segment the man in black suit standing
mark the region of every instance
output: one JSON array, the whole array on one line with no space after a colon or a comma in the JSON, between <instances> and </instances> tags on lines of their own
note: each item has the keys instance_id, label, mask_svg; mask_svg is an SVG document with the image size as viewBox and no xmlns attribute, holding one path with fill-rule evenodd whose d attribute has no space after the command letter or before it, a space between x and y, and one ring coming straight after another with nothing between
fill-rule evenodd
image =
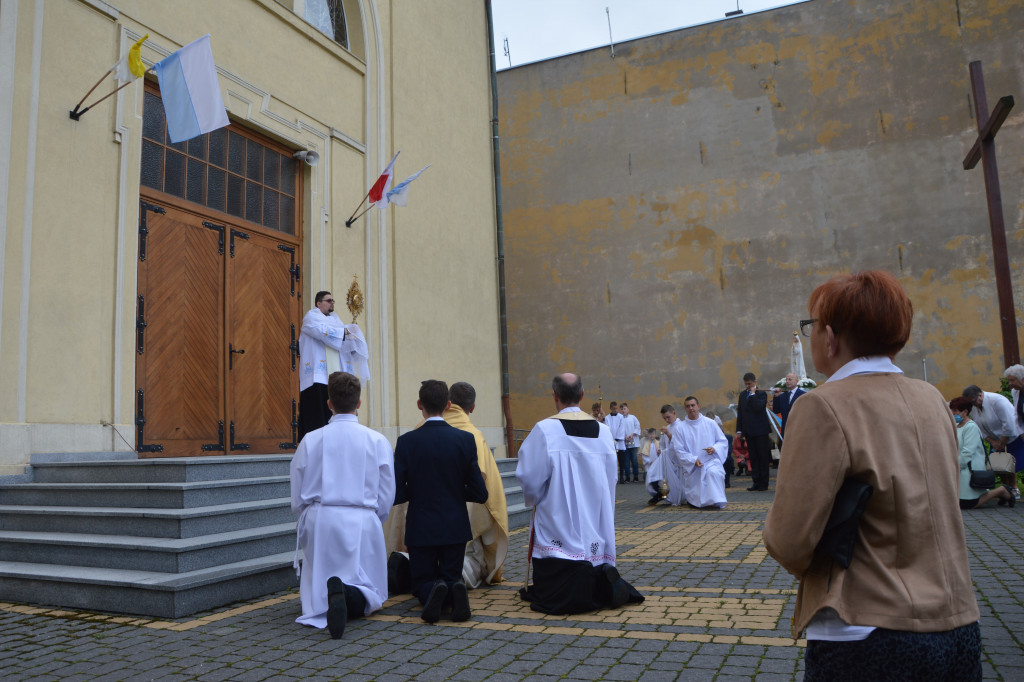
<instances>
[{"instance_id":1,"label":"man in black suit standing","mask_svg":"<svg viewBox=\"0 0 1024 682\"><path fill-rule=\"evenodd\" d=\"M799 388L797 375L793 373L788 373L785 378L786 392L777 393L773 398L773 411L781 415L780 435L784 438L786 425L791 408L797 399L807 392L803 389Z\"/></svg>"},{"instance_id":2,"label":"man in black suit standing","mask_svg":"<svg viewBox=\"0 0 1024 682\"><path fill-rule=\"evenodd\" d=\"M467 588L461 579L466 545L473 537L466 502L486 503L488 495L477 461L476 443L472 434L455 428L446 423L442 415L450 405L447 386L444 381L428 380L421 383L417 405L426 421L422 426L399 437L395 451L396 504L409 501L406 523L405 542L408 548L413 592L423 606L422 620L432 623L437 622L446 603L452 603L452 621L467 621L471 616Z\"/></svg>"},{"instance_id":3,"label":"man in black suit standing","mask_svg":"<svg viewBox=\"0 0 1024 682\"><path fill-rule=\"evenodd\" d=\"M748 445L753 485L747 491L768 491L769 476L770 450L769 432L771 428L767 411L767 392L757 389L756 376L748 371L743 377L745 390L739 395L736 437L743 436Z\"/></svg>"}]
</instances>

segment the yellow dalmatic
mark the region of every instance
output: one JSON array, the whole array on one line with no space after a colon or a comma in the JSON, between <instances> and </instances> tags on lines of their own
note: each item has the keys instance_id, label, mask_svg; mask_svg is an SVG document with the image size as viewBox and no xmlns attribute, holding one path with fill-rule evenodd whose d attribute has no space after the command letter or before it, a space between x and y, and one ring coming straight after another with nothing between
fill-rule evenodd
<instances>
[{"instance_id":1,"label":"yellow dalmatic","mask_svg":"<svg viewBox=\"0 0 1024 682\"><path fill-rule=\"evenodd\" d=\"M452 405L443 415L446 421L454 427L472 434L476 440L478 462L488 493L488 498L485 504L467 503L474 540L480 539L482 545L485 565L483 573L483 581L488 584L495 584L502 581L503 566L508 546L508 526L507 503L501 477L494 458L481 431L473 425L465 411L457 405Z\"/></svg>"}]
</instances>

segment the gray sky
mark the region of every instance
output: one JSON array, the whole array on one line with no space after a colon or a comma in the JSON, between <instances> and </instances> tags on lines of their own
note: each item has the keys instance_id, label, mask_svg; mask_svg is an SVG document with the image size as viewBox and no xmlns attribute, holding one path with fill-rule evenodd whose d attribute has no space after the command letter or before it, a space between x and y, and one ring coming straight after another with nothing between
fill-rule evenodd
<instances>
[{"instance_id":1,"label":"gray sky","mask_svg":"<svg viewBox=\"0 0 1024 682\"><path fill-rule=\"evenodd\" d=\"M509 68L509 57L504 55L504 42L507 37L512 66L519 65L607 45L609 41L608 8L610 12L612 37L616 43L689 26L726 19L724 13L737 10L737 0L493 0L493 17L495 36L496 63L498 71ZM745 15L806 0L738 0L738 5Z\"/></svg>"}]
</instances>

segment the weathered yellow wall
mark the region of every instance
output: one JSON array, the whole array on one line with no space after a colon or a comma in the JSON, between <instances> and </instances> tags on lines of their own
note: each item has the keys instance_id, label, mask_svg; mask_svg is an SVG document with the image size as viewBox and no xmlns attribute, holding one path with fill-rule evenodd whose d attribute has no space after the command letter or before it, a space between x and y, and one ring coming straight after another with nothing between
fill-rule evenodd
<instances>
[{"instance_id":1,"label":"weathered yellow wall","mask_svg":"<svg viewBox=\"0 0 1024 682\"><path fill-rule=\"evenodd\" d=\"M391 437L420 421L413 411L418 380L432 376L474 382L481 396L476 420L499 446L500 410L492 171L489 149L490 89L483 4L346 0L352 53L321 34L292 12L297 3L262 0L123 1L115 7L98 0L3 0L1 35L16 35L16 44L0 46L0 96L11 102L9 158L0 158L8 177L0 243L0 386L0 474L20 473L32 452L125 449L107 422L134 443L135 325L139 175L143 83L134 83L75 122L67 112L139 34L151 35L141 54L148 63L209 32L223 98L232 120L296 149L315 149L322 157L317 168L304 168L302 308L309 309L313 292L327 287L341 300L355 275L366 294L366 310L359 319L371 349L371 375L360 418ZM372 212L348 228L343 224L394 152L401 147L398 181L427 163L435 164L413 187L409 207ZM89 100L113 88L112 77Z\"/></svg>"},{"instance_id":2,"label":"weathered yellow wall","mask_svg":"<svg viewBox=\"0 0 1024 682\"><path fill-rule=\"evenodd\" d=\"M520 426L551 413L550 376L561 370L579 371L591 399L628 401L644 426L659 424L658 408L692 393L726 419L746 370L773 384L787 372L791 337L813 287L836 273L881 267L898 275L915 302L914 333L898 361L909 376L922 377L926 360L929 380L950 397L972 382L996 390L1003 362L982 171L965 172L960 165L977 132L969 104L969 61L983 60L990 102L1024 92L1024 5L996 0L961 2L854 0L815 1L616 45L614 60L605 48L504 71L499 74L503 191L507 250L513 415ZM1011 264L1024 256L1024 116L1016 109L996 138ZM1018 320L1024 310L1024 285L1014 270ZM824 379L814 370L805 344L806 365L812 379Z\"/></svg>"},{"instance_id":3,"label":"weathered yellow wall","mask_svg":"<svg viewBox=\"0 0 1024 682\"><path fill-rule=\"evenodd\" d=\"M412 186L408 207L395 209L389 240L394 253L396 365L399 369L396 397L400 425L414 425L422 418L415 405L421 380L433 378L448 382L467 381L477 389L477 409L472 418L478 426L498 427L502 425L498 340L496 252L490 124L491 116L490 90L487 32L484 2L449 1L437 3L399 2L392 17L395 40L403 42L404 52L395 56L391 92L395 109L394 146L401 151L396 182L431 163L431 167ZM488 445L502 447L499 431L487 431ZM435 18L440 9L453 20L438 25ZM434 18L435 30L422 30Z\"/></svg>"}]
</instances>

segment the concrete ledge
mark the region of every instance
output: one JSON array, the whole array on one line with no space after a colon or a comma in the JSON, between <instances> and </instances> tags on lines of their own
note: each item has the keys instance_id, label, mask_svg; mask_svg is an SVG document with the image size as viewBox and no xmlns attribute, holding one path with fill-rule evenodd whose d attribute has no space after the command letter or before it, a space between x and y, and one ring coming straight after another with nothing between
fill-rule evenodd
<instances>
[{"instance_id":1,"label":"concrete ledge","mask_svg":"<svg viewBox=\"0 0 1024 682\"><path fill-rule=\"evenodd\" d=\"M132 451L103 451L99 452L68 452L46 453L33 453L30 458L31 464L54 463L64 463L110 461L138 460L137 452Z\"/></svg>"}]
</instances>

